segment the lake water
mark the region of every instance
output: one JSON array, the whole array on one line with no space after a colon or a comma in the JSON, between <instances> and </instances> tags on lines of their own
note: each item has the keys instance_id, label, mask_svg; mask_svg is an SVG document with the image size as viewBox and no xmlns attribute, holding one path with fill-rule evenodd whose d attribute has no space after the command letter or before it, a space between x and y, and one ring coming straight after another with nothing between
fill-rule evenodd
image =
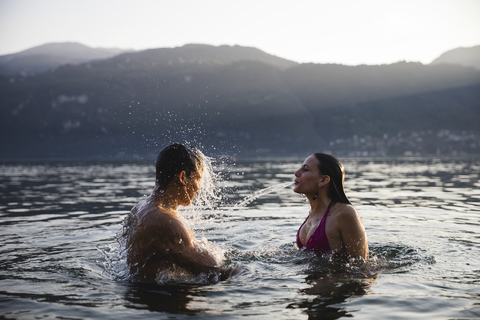
<instances>
[{"instance_id":1,"label":"lake water","mask_svg":"<svg viewBox=\"0 0 480 320\"><path fill-rule=\"evenodd\" d=\"M217 252L223 252L226 265L245 268L249 271L224 282L207 284L186 279L156 285L132 283L121 274L125 266L115 236L131 207L148 194L153 187L154 161L122 162L34 162L0 163L0 187L2 198L0 205L0 317L6 319L192 319L191 314L201 319L335 319L347 317L362 319L480 319L480 159L343 159L347 174L346 193L361 215L368 234L371 260L363 267L347 266L339 272L327 259L297 250L294 244L296 231L308 213L308 203L289 186L255 199L244 207L232 209L234 204L262 189L291 181L303 159L273 159L267 160L240 160L231 164L218 163L223 200L213 209L197 209L191 220L198 238L206 237Z\"/></svg>"}]
</instances>

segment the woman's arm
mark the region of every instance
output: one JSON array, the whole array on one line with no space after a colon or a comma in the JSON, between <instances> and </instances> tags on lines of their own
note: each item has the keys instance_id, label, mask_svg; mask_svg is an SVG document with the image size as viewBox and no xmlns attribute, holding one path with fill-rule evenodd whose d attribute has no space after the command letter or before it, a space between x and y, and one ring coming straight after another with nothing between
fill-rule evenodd
<instances>
[{"instance_id":1,"label":"woman's arm","mask_svg":"<svg viewBox=\"0 0 480 320\"><path fill-rule=\"evenodd\" d=\"M365 229L358 213L353 206L348 206L340 212L337 219L343 245L345 252L350 255L354 257L358 257L359 256L367 260L369 256L368 242L366 234Z\"/></svg>"}]
</instances>

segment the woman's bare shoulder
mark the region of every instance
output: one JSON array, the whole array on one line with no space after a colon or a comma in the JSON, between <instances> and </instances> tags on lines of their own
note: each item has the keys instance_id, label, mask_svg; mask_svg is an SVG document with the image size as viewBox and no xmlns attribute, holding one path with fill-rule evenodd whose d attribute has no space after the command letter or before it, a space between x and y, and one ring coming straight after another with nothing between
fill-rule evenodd
<instances>
[{"instance_id":1,"label":"woman's bare shoulder","mask_svg":"<svg viewBox=\"0 0 480 320\"><path fill-rule=\"evenodd\" d=\"M346 221L359 220L360 218L359 214L355 208L355 207L349 204L344 204L342 209L341 207L336 217L341 221Z\"/></svg>"}]
</instances>

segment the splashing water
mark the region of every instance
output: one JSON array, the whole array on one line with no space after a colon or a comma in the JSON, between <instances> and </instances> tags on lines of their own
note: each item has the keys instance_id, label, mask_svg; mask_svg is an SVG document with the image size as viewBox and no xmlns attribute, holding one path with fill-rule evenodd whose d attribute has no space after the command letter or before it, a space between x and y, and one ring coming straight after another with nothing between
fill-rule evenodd
<instances>
[{"instance_id":1,"label":"splashing water","mask_svg":"<svg viewBox=\"0 0 480 320\"><path fill-rule=\"evenodd\" d=\"M219 189L216 185L219 179L219 175L214 171L212 163L214 159L206 156L199 151L203 159L203 169L202 178L200 182L200 189L192 203L193 208L209 209L213 209L215 205L221 198Z\"/></svg>"},{"instance_id":2,"label":"splashing water","mask_svg":"<svg viewBox=\"0 0 480 320\"><path fill-rule=\"evenodd\" d=\"M187 219L192 226L198 224L201 219L205 210L211 211L215 209L217 205L222 199L221 189L217 185L220 179L219 174L214 171L213 164L214 159L206 156L198 150L203 158L203 171L199 190L192 202L189 206L181 208L180 212L185 219Z\"/></svg>"},{"instance_id":3,"label":"splashing water","mask_svg":"<svg viewBox=\"0 0 480 320\"><path fill-rule=\"evenodd\" d=\"M276 185L254 192L252 195L248 196L243 200L235 205L232 209L240 208L243 207L252 202L261 196L275 191L279 189L285 188L285 187L293 185L294 183L292 180L291 182L283 183Z\"/></svg>"}]
</instances>

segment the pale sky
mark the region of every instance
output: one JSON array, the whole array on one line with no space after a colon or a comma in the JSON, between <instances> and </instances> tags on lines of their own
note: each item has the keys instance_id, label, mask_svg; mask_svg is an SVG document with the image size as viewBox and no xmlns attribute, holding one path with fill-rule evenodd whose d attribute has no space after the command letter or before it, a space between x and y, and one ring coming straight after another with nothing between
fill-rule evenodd
<instances>
[{"instance_id":1,"label":"pale sky","mask_svg":"<svg viewBox=\"0 0 480 320\"><path fill-rule=\"evenodd\" d=\"M57 42L78 42L91 47L113 47L140 50L152 48L176 47L191 43L218 45L237 45L255 47L268 53L297 62L336 63L351 65L366 64L387 64L405 60L428 64L444 52L459 47L469 47L480 45L480 0L298 0L294 1L272 0L156 0L0 0L0 55L13 53L46 43Z\"/></svg>"}]
</instances>

